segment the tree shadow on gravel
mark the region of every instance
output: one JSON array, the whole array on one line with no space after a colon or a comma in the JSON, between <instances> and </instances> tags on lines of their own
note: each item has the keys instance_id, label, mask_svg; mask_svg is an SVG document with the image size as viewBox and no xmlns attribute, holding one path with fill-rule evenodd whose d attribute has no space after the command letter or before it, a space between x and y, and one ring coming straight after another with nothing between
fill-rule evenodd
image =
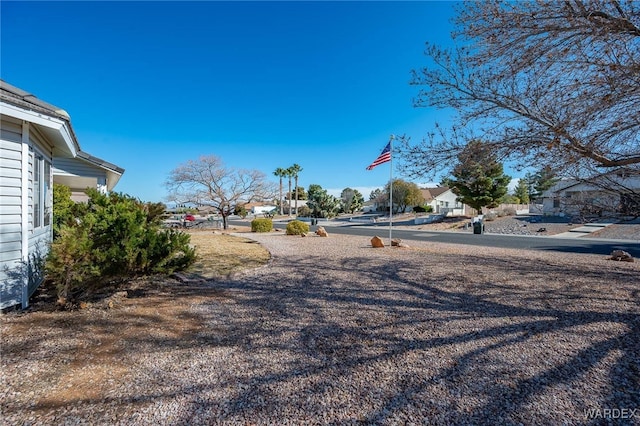
<instances>
[{"instance_id":1,"label":"tree shadow on gravel","mask_svg":"<svg viewBox=\"0 0 640 426\"><path fill-rule=\"evenodd\" d=\"M457 260L445 255L409 255L403 257L381 255L328 260L320 256L277 258L271 267L259 273L196 286L172 285L169 299L158 298L142 311L129 305L111 315L97 316L73 329L73 337L90 345L119 330L114 355L125 364L142 353L160 359L168 353L181 360L175 371L158 367L171 385L158 386L132 371L126 376L137 384L123 396L77 397L71 404L93 407L108 405L147 405L159 400L188 399L192 408L171 422L175 424L283 421L319 423L390 424L420 422L435 424L588 424L585 409L640 409L640 293L637 270L631 268L603 273L594 267L469 256ZM204 363L217 363L229 355L244 367L236 370L231 364L210 371L189 383L180 380L181 371L192 371ZM28 350L40 355L42 342L22 342L2 350L14 358ZM39 409L59 412L69 401L44 400ZM72 345L57 350L58 357L72 358L79 348ZM174 316L159 316L153 309L172 305ZM62 334L66 332L66 319L53 319ZM206 362L195 357L197 353L205 353Z\"/></svg>"},{"instance_id":2,"label":"tree shadow on gravel","mask_svg":"<svg viewBox=\"0 0 640 426\"><path fill-rule=\"evenodd\" d=\"M336 265L323 263L319 273L319 259L293 259L284 269L295 268L298 280L283 285L276 276L265 276L266 280L242 284L240 290L251 290L252 296L243 301L252 311L268 310L268 316L275 316L291 330L297 330L300 338L287 347L313 359L305 368L252 378L250 390L238 396L232 406L241 411L264 389L300 377L318 376L347 377L358 370L390 362L402 371L405 354L422 352L426 358L439 350L448 351L444 368L427 368L428 374L400 377L392 386L394 391L373 408L352 418L373 424L388 423L433 414L433 421L452 424L505 423L545 424L561 422L588 423L585 412L590 409L634 409L640 406L640 303L636 270L621 270L604 274L595 267L587 269L561 265L533 263L517 265L517 286L504 277L501 282L482 276L482 266L490 266L507 275L513 274L513 260L466 257L466 273L459 279L453 271L416 273L416 268L429 269L429 263L411 263L353 258ZM424 402L434 387L444 387L454 403ZM332 274L348 269L357 281L337 284ZM370 323L366 313L384 312L385 321ZM561 280L568 276L579 276L578 285L564 285ZM603 283L625 289L612 296ZM564 403L553 406L555 392L563 393ZM273 407L291 404L285 400L272 400ZM480 279L468 280L474 269ZM420 327L437 331L434 337ZM277 416L279 409L273 408L272 416ZM551 280L559 280L552 285L544 284ZM474 401L466 406L465 398Z\"/></svg>"}]
</instances>

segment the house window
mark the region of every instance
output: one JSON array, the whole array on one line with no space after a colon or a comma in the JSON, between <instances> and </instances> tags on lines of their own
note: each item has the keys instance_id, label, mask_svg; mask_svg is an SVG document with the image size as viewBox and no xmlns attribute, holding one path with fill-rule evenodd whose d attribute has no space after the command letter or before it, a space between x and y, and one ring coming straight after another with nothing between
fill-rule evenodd
<instances>
[{"instance_id":1,"label":"house window","mask_svg":"<svg viewBox=\"0 0 640 426\"><path fill-rule=\"evenodd\" d=\"M42 175L41 166L43 159L41 155L36 155L34 159L34 163L33 182L33 218L34 228L39 228L42 224L42 181Z\"/></svg>"},{"instance_id":2,"label":"house window","mask_svg":"<svg viewBox=\"0 0 640 426\"><path fill-rule=\"evenodd\" d=\"M48 161L44 161L44 183L43 187L44 189L43 193L44 217L44 226L49 226L51 222L52 208L52 193L50 189L51 175L51 165Z\"/></svg>"},{"instance_id":3,"label":"house window","mask_svg":"<svg viewBox=\"0 0 640 426\"><path fill-rule=\"evenodd\" d=\"M553 201L553 208L559 208L560 206L560 199L558 198L554 198Z\"/></svg>"},{"instance_id":4,"label":"house window","mask_svg":"<svg viewBox=\"0 0 640 426\"><path fill-rule=\"evenodd\" d=\"M40 154L34 155L33 174L33 220L34 228L39 228L43 226L49 226L51 221L51 193L50 189L51 171L51 164Z\"/></svg>"}]
</instances>

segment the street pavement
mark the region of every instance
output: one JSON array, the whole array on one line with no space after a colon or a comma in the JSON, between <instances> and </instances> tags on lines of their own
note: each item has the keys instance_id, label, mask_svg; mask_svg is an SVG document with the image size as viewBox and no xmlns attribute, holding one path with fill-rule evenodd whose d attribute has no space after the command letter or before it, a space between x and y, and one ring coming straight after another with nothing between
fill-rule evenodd
<instances>
[{"instance_id":1,"label":"street pavement","mask_svg":"<svg viewBox=\"0 0 640 426\"><path fill-rule=\"evenodd\" d=\"M640 258L640 244L633 240L608 240L591 238L587 239L547 236L531 236L495 234L478 234L458 232L403 229L392 228L392 237L408 241L414 240L441 243L474 245L481 247L495 247L526 250L538 250L560 252L610 255L613 250L624 250L636 258ZM343 222L327 221L322 221L318 224L323 226L329 234L341 234L367 236L378 236L384 239L389 239L389 226L347 225ZM281 229L286 228L286 222L274 222L274 227ZM311 226L311 232L315 231L318 226Z\"/></svg>"}]
</instances>

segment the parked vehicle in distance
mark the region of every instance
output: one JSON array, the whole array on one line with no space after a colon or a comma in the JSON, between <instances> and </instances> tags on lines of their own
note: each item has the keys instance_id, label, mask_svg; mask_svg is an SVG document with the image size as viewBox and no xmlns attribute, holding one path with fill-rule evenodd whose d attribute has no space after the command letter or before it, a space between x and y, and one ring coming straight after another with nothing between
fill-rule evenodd
<instances>
[{"instance_id":1,"label":"parked vehicle in distance","mask_svg":"<svg viewBox=\"0 0 640 426\"><path fill-rule=\"evenodd\" d=\"M187 214L186 216L185 214L184 220L189 221L194 221L196 220L195 216L191 214Z\"/></svg>"}]
</instances>

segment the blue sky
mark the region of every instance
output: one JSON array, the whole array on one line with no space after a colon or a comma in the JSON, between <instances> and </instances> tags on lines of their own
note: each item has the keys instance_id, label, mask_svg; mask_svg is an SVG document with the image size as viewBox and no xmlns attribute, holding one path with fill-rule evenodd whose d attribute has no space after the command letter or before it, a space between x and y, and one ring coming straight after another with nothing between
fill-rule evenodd
<instances>
[{"instance_id":1,"label":"blue sky","mask_svg":"<svg viewBox=\"0 0 640 426\"><path fill-rule=\"evenodd\" d=\"M164 184L170 171L181 163L209 153L221 157L227 166L261 170L275 182L274 169L298 163L302 168L299 185L318 184L335 194L345 187L360 188L367 199L372 188L383 186L389 179L388 164L365 171L387 143L390 134L405 134L419 140L439 121L447 121L447 113L427 108L414 108L411 103L419 88L409 85L411 70L425 66L424 43L428 41L444 45L449 43L454 2L15 2L1 1L1 78L68 112L83 150L127 169L116 189L147 201L164 201L167 194Z\"/></svg>"}]
</instances>

